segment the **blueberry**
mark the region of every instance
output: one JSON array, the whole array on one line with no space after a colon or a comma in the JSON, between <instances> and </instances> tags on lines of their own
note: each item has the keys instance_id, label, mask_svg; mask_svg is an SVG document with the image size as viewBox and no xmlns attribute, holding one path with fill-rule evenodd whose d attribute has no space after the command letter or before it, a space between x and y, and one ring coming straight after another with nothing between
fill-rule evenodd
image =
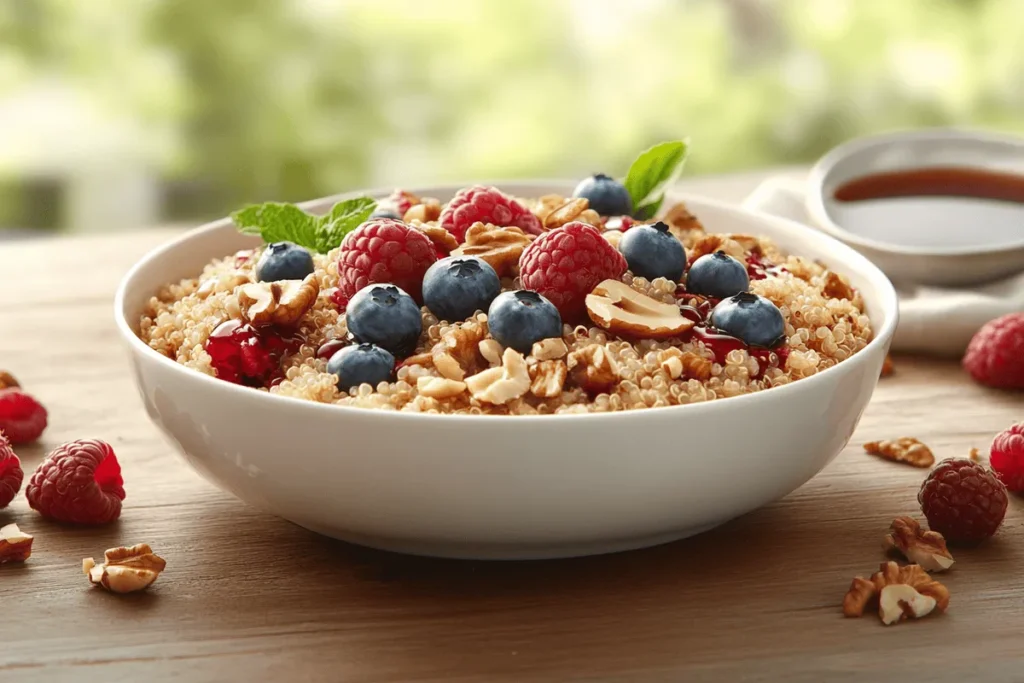
<instances>
[{"instance_id":1,"label":"blueberry","mask_svg":"<svg viewBox=\"0 0 1024 683\"><path fill-rule=\"evenodd\" d=\"M378 204L377 208L370 214L369 219L388 218L398 220L402 220L403 216L399 214L396 208L387 204Z\"/></svg>"},{"instance_id":2,"label":"blueberry","mask_svg":"<svg viewBox=\"0 0 1024 683\"><path fill-rule=\"evenodd\" d=\"M562 324L560 315L556 307L547 299L536 292L525 290L520 290L502 293L493 300L488 311L488 323L491 336L504 346L513 348L524 354L529 354L534 343L546 338L560 337L562 332Z\"/></svg>"},{"instance_id":3,"label":"blueberry","mask_svg":"<svg viewBox=\"0 0 1024 683\"><path fill-rule=\"evenodd\" d=\"M686 265L686 255L683 246L669 231L669 226L661 221L652 225L635 226L623 233L618 245L620 251L626 259L630 270L635 275L651 280L661 277L677 282L683 275Z\"/></svg>"},{"instance_id":4,"label":"blueberry","mask_svg":"<svg viewBox=\"0 0 1024 683\"><path fill-rule=\"evenodd\" d=\"M422 330L422 319L419 307L409 294L394 285L386 284L374 284L359 290L349 301L346 312L348 330L357 342L375 344L400 357L408 356L414 349Z\"/></svg>"},{"instance_id":5,"label":"blueberry","mask_svg":"<svg viewBox=\"0 0 1024 683\"><path fill-rule=\"evenodd\" d=\"M345 391L364 383L367 383L375 387L381 382L390 380L395 367L395 358L390 352L374 344L364 343L345 347L335 353L328 362L327 371L338 376L338 388Z\"/></svg>"},{"instance_id":6,"label":"blueberry","mask_svg":"<svg viewBox=\"0 0 1024 683\"><path fill-rule=\"evenodd\" d=\"M710 319L711 325L751 346L770 348L776 346L785 336L785 322L781 311L768 299L749 292L744 292L723 300L713 309Z\"/></svg>"},{"instance_id":7,"label":"blueberry","mask_svg":"<svg viewBox=\"0 0 1024 683\"><path fill-rule=\"evenodd\" d=\"M258 281L302 280L314 271L314 265L312 256L308 250L290 242L276 242L268 245L260 257L255 268L256 277Z\"/></svg>"},{"instance_id":8,"label":"blueberry","mask_svg":"<svg viewBox=\"0 0 1024 683\"><path fill-rule=\"evenodd\" d=\"M721 251L702 256L694 261L687 275L687 291L694 294L698 294L710 297L721 298L731 297L747 290L749 286L749 277L746 267L737 260Z\"/></svg>"},{"instance_id":9,"label":"blueberry","mask_svg":"<svg viewBox=\"0 0 1024 683\"><path fill-rule=\"evenodd\" d=\"M495 270L483 260L475 257L448 257L435 262L425 273L423 281L423 297L425 304L438 319L450 322L465 320L479 310L484 312L501 290L500 280Z\"/></svg>"},{"instance_id":10,"label":"blueberry","mask_svg":"<svg viewBox=\"0 0 1024 683\"><path fill-rule=\"evenodd\" d=\"M632 213L633 206L631 197L623 184L603 174L598 174L580 181L573 193L573 197L588 199L589 207L602 216L613 216L628 215Z\"/></svg>"}]
</instances>

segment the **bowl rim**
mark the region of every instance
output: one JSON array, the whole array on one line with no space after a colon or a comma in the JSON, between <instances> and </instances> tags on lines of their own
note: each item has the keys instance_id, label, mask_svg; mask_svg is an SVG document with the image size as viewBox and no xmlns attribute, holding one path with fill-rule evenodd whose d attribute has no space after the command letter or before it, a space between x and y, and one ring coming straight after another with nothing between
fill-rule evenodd
<instances>
[{"instance_id":1,"label":"bowl rim","mask_svg":"<svg viewBox=\"0 0 1024 683\"><path fill-rule=\"evenodd\" d=\"M830 175L839 163L854 154L901 142L916 142L927 141L944 142L953 141L975 143L988 146L996 145L1018 149L1024 159L1024 138L1011 135L960 127L937 127L933 128L895 131L857 137L833 148L817 161L808 174L806 198L805 202L811 217L824 231L846 243L888 254L910 257L956 257L1000 254L1024 249L1024 235L1017 241L989 246L943 247L920 247L886 242L863 236L846 230L832 219L826 207L824 190ZM972 164L963 164L970 169Z\"/></svg>"},{"instance_id":2,"label":"bowl rim","mask_svg":"<svg viewBox=\"0 0 1024 683\"><path fill-rule=\"evenodd\" d=\"M653 413L659 415L684 410L687 414L697 416L707 411L721 410L720 403L735 406L766 400L764 395L781 400L789 393L812 388L851 368L849 364L861 362L874 350L890 343L899 319L898 300L895 288L883 272L867 258L836 238L794 221L747 209L740 206L694 194L670 191L669 195L674 199L752 218L816 240L826 240L844 263L853 263L851 269L868 278L879 290L878 304L883 323L869 343L854 356L814 375L780 386L741 395L697 403L625 411L527 415L467 415L388 410L322 403L263 391L227 382L186 367L151 348L140 339L124 313L128 287L134 279L169 252L200 235L223 229L230 224L230 217L221 218L196 227L152 249L136 262L119 281L114 300L114 316L116 325L129 351L147 358L197 383L197 388L205 387L243 400L268 401L267 406L282 411L315 411L327 416L338 415L340 411L360 419L444 420L477 424L498 422L535 425L538 420L546 424L556 421L635 419ZM378 188L342 193L299 203L304 208L364 195L386 197L392 189ZM493 183L499 187L523 186L563 188L572 183L567 180L520 180ZM456 192L467 184L444 184L411 188L411 192Z\"/></svg>"}]
</instances>

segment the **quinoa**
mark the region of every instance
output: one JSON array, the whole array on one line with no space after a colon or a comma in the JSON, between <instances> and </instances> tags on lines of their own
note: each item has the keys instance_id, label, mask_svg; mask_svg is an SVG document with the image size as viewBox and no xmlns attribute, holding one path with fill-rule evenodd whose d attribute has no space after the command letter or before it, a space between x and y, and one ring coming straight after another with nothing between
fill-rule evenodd
<instances>
[{"instance_id":1,"label":"quinoa","mask_svg":"<svg viewBox=\"0 0 1024 683\"><path fill-rule=\"evenodd\" d=\"M814 375L845 360L865 347L873 334L860 297L843 276L798 256L783 254L769 239L744 235L711 234L680 204L664 217L692 260L698 255L719 249L746 262L753 275L749 290L774 302L785 319L785 341L770 355L739 347L719 356L701 340L690 336L659 341L620 339L600 327L563 325L562 337L568 353L561 360L543 361L526 356L531 377L569 359L569 371L560 394L548 397L533 389L499 406L480 401L467 391L439 399L419 393L418 379L444 376L432 361L438 352L451 351L467 376L501 365L501 353L481 353L479 341L489 340L486 313L455 323L441 322L426 308L421 308L423 331L413 354L399 364L393 381L339 391L336 377L327 371L327 360L316 355L322 344L347 337L346 323L330 296L338 281L337 263L340 249L313 256L320 292L313 306L299 319L296 329L304 342L281 359L281 375L269 386L254 389L312 401L365 408L433 413L518 415L617 411L686 404L730 397L776 387ZM253 270L260 251L255 249L212 261L199 275L162 288L149 301L139 323L138 336L154 350L195 371L217 376L211 357L204 348L208 336L222 322L240 317L239 286L255 280ZM625 273L621 280L639 293L665 303L700 306L708 303L678 290L677 283L661 278L651 281ZM572 371L573 360L581 364L598 356L613 373L597 391ZM561 199L549 197L524 201L542 220ZM503 278L503 290L518 288L517 279ZM414 226L438 230L436 221L419 226ZM605 354L596 354L592 346L600 346Z\"/></svg>"}]
</instances>

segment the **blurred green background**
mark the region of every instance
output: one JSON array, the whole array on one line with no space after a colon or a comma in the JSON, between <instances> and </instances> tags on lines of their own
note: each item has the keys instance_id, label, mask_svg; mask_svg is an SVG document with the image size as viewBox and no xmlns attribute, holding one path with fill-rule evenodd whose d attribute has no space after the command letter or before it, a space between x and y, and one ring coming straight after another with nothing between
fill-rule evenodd
<instances>
[{"instance_id":1,"label":"blurred green background","mask_svg":"<svg viewBox=\"0 0 1024 683\"><path fill-rule=\"evenodd\" d=\"M968 125L1008 131L1024 130L1024 43L1021 36L1022 0L6 0L0 4L0 223L5 229L103 231L220 216L242 203L263 200L301 200L354 188L480 178L578 176L600 170L621 174L638 150L656 141L687 135L693 140L687 175L808 162L842 140L871 131L929 125Z\"/></svg>"}]
</instances>

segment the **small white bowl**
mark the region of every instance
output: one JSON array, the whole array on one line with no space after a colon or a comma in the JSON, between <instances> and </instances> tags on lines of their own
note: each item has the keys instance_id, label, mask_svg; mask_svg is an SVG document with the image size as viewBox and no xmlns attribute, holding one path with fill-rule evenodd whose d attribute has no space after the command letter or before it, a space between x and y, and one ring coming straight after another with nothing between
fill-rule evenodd
<instances>
[{"instance_id":1,"label":"small white bowl","mask_svg":"<svg viewBox=\"0 0 1024 683\"><path fill-rule=\"evenodd\" d=\"M886 277L864 257L823 234L789 221L756 214L705 199L682 197L711 231L765 234L785 249L821 261L845 274L861 292L877 336L861 353L815 376L762 392L700 404L608 414L529 416L455 416L376 411L313 403L240 387L191 370L153 351L136 337L137 322L147 300L161 285L196 275L209 260L255 245L253 238L239 235L227 219L201 227L150 253L123 278L115 301L116 321L129 349L134 375L149 415L201 475L250 504L322 534L376 548L423 555L488 559L552 558L619 551L663 543L702 532L788 494L820 471L847 444L873 391L897 321L896 293ZM499 188L527 198L553 192L570 195L571 183L500 183ZM447 200L459 187L415 189L418 194ZM309 210L326 210L337 197L307 203Z\"/></svg>"},{"instance_id":2,"label":"small white bowl","mask_svg":"<svg viewBox=\"0 0 1024 683\"><path fill-rule=\"evenodd\" d=\"M1024 138L973 131L941 128L898 132L858 138L834 148L817 162L810 172L806 194L806 208L814 225L866 255L897 283L944 286L965 286L986 283L1024 271L1024 224L1014 231L1009 224L985 225L982 218L969 234L950 234L953 224L941 229L943 223L961 224L964 216L959 214L955 221L940 213L923 222L908 221L899 226L900 232L886 241L852 232L834 219L838 209L834 194L837 187L852 179L877 173L934 167L959 167L1024 175ZM921 237L932 236L930 245Z\"/></svg>"}]
</instances>

